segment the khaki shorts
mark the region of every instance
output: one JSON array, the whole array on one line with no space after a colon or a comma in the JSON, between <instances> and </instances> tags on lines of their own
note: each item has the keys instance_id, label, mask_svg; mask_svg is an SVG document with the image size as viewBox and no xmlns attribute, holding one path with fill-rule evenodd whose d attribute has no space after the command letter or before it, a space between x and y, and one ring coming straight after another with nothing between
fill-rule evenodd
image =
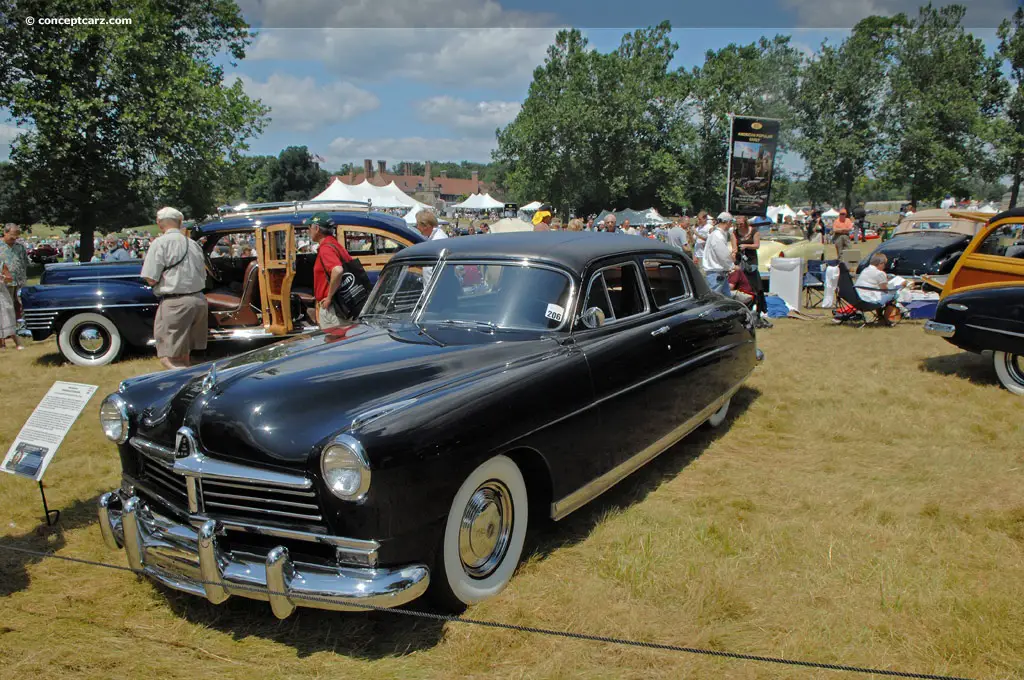
<instances>
[{"instance_id":1,"label":"khaki shorts","mask_svg":"<svg viewBox=\"0 0 1024 680\"><path fill-rule=\"evenodd\" d=\"M187 296L161 299L154 323L154 334L158 358L187 356L192 350L206 350L208 335L208 304L202 292Z\"/></svg>"},{"instance_id":2,"label":"khaki shorts","mask_svg":"<svg viewBox=\"0 0 1024 680\"><path fill-rule=\"evenodd\" d=\"M330 305L325 307L318 304L319 317L318 318L318 324L321 329L336 327L349 324L347 319L340 317L335 313Z\"/></svg>"}]
</instances>

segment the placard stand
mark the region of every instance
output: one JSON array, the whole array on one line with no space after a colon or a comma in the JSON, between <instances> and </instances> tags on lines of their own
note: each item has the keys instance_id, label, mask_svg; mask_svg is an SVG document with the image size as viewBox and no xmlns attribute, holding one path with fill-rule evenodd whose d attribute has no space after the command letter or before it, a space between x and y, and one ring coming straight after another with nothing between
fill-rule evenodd
<instances>
[{"instance_id":1,"label":"placard stand","mask_svg":"<svg viewBox=\"0 0 1024 680\"><path fill-rule=\"evenodd\" d=\"M52 526L58 522L60 517L60 510L50 510L48 507L44 489L43 482L39 480L38 484L46 519L47 526ZM51 522L51 515L53 516L53 520Z\"/></svg>"}]
</instances>

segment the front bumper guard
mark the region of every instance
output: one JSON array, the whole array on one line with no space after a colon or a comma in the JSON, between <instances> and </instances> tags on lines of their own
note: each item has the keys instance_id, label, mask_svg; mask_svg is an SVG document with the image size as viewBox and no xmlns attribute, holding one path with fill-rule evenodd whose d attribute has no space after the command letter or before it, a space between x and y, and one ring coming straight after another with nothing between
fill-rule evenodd
<instances>
[{"instance_id":1,"label":"front bumper guard","mask_svg":"<svg viewBox=\"0 0 1024 680\"><path fill-rule=\"evenodd\" d=\"M944 338L951 338L955 335L956 327L952 324L941 323L933 320L927 320L924 326L924 332Z\"/></svg>"},{"instance_id":2,"label":"front bumper guard","mask_svg":"<svg viewBox=\"0 0 1024 680\"><path fill-rule=\"evenodd\" d=\"M284 620L299 606L340 611L360 611L375 607L393 607L405 604L421 596L429 586L429 570L424 564L392 568L366 568L293 562L285 545L272 548L265 558L223 551L218 545L218 523L208 519L197 528L177 522L152 511L142 499L136 496L124 497L117 491L102 495L99 500L100 529L106 544L113 549L124 548L131 569L171 588L205 598L214 604L222 603L232 595L269 602L274 615Z\"/></svg>"}]
</instances>

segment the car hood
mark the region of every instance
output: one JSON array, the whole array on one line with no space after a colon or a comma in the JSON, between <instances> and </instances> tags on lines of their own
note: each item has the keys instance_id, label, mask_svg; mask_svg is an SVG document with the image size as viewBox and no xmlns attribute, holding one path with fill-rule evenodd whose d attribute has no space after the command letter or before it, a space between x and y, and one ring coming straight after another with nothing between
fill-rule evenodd
<instances>
[{"instance_id":1,"label":"car hood","mask_svg":"<svg viewBox=\"0 0 1024 680\"><path fill-rule=\"evenodd\" d=\"M210 382L210 372L190 377L161 407L170 415L161 440L170 445L173 430L183 421L199 434L200 445L213 456L284 466L304 465L312 450L335 433L363 424L372 414L426 402L434 393L455 389L461 384L524 362L539 360L560 348L550 336L460 329L421 329L411 325L383 327L359 324L349 327L296 337L216 364L214 385L204 391L203 380Z\"/></svg>"},{"instance_id":2,"label":"car hood","mask_svg":"<svg viewBox=\"0 0 1024 680\"><path fill-rule=\"evenodd\" d=\"M887 272L894 274L915 276L926 273L935 273L934 266L947 257L964 249L971 239L966 235L951 233L910 233L903 235L899 235L879 245L872 253L884 253L888 258ZM870 256L860 262L862 268L869 262Z\"/></svg>"},{"instance_id":3,"label":"car hood","mask_svg":"<svg viewBox=\"0 0 1024 680\"><path fill-rule=\"evenodd\" d=\"M130 260L117 262L75 263L59 263L47 265L40 279L42 285L92 282L105 279L130 279L140 277L143 260Z\"/></svg>"}]
</instances>

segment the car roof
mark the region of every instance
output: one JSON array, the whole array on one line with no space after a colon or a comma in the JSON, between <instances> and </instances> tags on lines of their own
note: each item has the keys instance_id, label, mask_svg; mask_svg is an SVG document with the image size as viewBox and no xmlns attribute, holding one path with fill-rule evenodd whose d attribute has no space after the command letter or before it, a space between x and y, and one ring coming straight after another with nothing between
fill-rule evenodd
<instances>
[{"instance_id":1,"label":"car roof","mask_svg":"<svg viewBox=\"0 0 1024 680\"><path fill-rule=\"evenodd\" d=\"M325 211L308 209L295 211L291 210L276 212L258 212L227 215L202 224L194 230L200 236L253 229L258 226L267 226L287 223L300 227L306 219L319 212L327 212L339 226L372 227L403 237L405 240L417 243L423 239L420 233L405 223L403 218L379 212L351 211Z\"/></svg>"},{"instance_id":2,"label":"car roof","mask_svg":"<svg viewBox=\"0 0 1024 680\"><path fill-rule=\"evenodd\" d=\"M538 260L559 265L581 274L592 261L605 257L619 255L642 255L680 257L680 252L657 240L634 235L587 232L515 232L500 234L485 234L427 241L403 250L392 258L392 262L409 259L426 258L438 258L442 249L448 250L449 256L461 259L478 258L482 259L501 258Z\"/></svg>"}]
</instances>

